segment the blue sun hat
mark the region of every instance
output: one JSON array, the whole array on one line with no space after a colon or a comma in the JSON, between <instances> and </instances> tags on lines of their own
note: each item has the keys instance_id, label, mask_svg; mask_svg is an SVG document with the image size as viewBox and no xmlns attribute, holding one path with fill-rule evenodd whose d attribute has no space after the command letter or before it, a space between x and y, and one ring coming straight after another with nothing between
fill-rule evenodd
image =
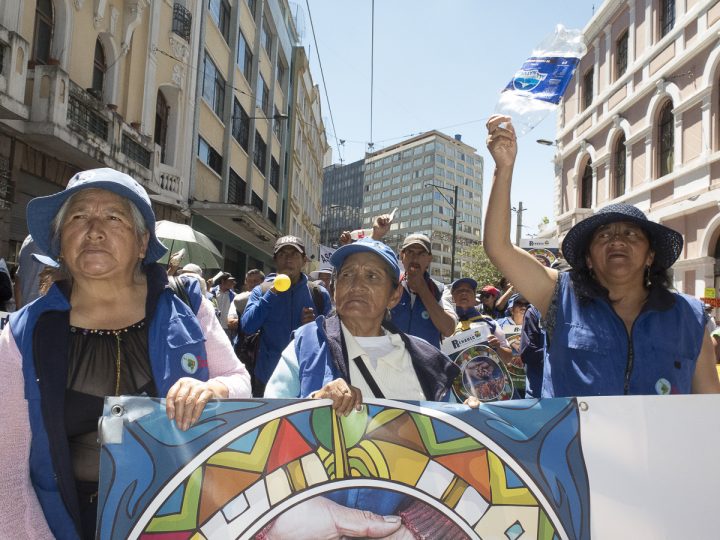
<instances>
[{"instance_id":1,"label":"blue sun hat","mask_svg":"<svg viewBox=\"0 0 720 540\"><path fill-rule=\"evenodd\" d=\"M355 242L342 246L333 253L330 258L330 262L336 270L339 270L347 257L356 253L365 252L369 252L374 253L382 258L385 263L389 266L392 272L392 276L399 281L400 273L400 268L397 256L393 250L385 243L369 238L363 238Z\"/></svg>"},{"instance_id":2,"label":"blue sun hat","mask_svg":"<svg viewBox=\"0 0 720 540\"><path fill-rule=\"evenodd\" d=\"M59 240L53 238L52 223L61 207L70 196L84 189L103 189L114 193L131 201L141 213L150 236L146 253L143 260L144 264L155 262L167 252L167 248L157 239L155 232L155 217L148 194L138 182L128 175L110 168L99 168L80 172L73 176L69 181L65 190L48 196L34 198L27 204L26 217L29 231L39 249L53 258L58 259L60 252Z\"/></svg>"},{"instance_id":3,"label":"blue sun hat","mask_svg":"<svg viewBox=\"0 0 720 540\"><path fill-rule=\"evenodd\" d=\"M651 248L655 254L654 259L662 270L670 268L681 254L683 246L683 239L681 234L670 228L649 220L643 212L634 206L621 203L606 206L593 215L577 223L567 234L562 244L562 252L567 262L575 269L579 269L585 266L585 257L594 232L602 225L619 222L629 222L637 225L644 230L648 236Z\"/></svg>"}]
</instances>

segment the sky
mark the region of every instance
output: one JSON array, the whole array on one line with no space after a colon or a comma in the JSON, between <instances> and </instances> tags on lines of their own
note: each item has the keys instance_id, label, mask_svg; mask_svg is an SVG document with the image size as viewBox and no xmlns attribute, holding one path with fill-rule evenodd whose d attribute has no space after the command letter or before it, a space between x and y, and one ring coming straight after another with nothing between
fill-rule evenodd
<instances>
[{"instance_id":1,"label":"sky","mask_svg":"<svg viewBox=\"0 0 720 540\"><path fill-rule=\"evenodd\" d=\"M604 0L375 0L374 60L371 64L372 0L297 0L305 15L304 43L308 49L313 77L322 94L322 113L334 163L349 163L363 158L368 142L373 141L375 151L427 130L436 129L451 136L461 133L463 142L477 149L485 162L483 209L487 202L492 179L493 162L485 146L487 118L492 114L500 92L538 44L560 23L569 28L583 29ZM524 206L522 236L527 238L538 231L537 226L545 215L553 221L554 147L537 144L536 139L555 140L556 118L553 112L533 130L520 138L511 199L515 208L521 200ZM374 65L372 120L371 127L371 65ZM327 89L326 94L318 61L318 50ZM317 44L313 40L311 20Z\"/></svg>"}]
</instances>

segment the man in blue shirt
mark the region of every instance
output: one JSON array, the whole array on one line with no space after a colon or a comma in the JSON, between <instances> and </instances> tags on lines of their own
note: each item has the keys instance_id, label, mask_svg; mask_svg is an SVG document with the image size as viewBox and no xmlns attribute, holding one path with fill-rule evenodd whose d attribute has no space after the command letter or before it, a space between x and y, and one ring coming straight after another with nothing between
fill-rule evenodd
<instances>
[{"instance_id":1,"label":"man in blue shirt","mask_svg":"<svg viewBox=\"0 0 720 540\"><path fill-rule=\"evenodd\" d=\"M310 282L302 270L308 260L302 240L294 236L285 236L278 239L274 247L274 261L278 272L267 275L264 282L253 289L241 318L241 326L245 334L252 334L260 330L259 347L255 356L255 364L253 372L253 395L262 397L265 385L275 369L283 350L290 341L292 332L300 326L314 320L317 315L327 315L331 308L331 298L325 289ZM281 273L290 277L291 287L284 291L278 291L274 286L275 277Z\"/></svg>"}]
</instances>

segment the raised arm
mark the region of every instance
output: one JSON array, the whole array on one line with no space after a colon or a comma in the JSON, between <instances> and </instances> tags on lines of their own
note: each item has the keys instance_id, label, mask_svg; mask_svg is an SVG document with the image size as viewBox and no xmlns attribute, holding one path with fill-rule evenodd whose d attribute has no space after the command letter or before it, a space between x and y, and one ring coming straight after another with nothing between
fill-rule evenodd
<instances>
[{"instance_id":1,"label":"raised arm","mask_svg":"<svg viewBox=\"0 0 720 540\"><path fill-rule=\"evenodd\" d=\"M512 284L516 290L523 294L544 316L551 301L558 275L557 271L544 267L530 254L510 242L510 193L513 170L517 153L517 140L509 116L493 115L487 123L488 132L487 145L496 165L486 215L484 230L484 248L491 261Z\"/></svg>"}]
</instances>

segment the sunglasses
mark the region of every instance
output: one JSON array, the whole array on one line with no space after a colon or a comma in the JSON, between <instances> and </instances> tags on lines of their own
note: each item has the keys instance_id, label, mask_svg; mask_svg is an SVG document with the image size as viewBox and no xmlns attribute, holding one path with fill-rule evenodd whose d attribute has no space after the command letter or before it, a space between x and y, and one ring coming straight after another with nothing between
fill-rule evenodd
<instances>
[{"instance_id":1,"label":"sunglasses","mask_svg":"<svg viewBox=\"0 0 720 540\"><path fill-rule=\"evenodd\" d=\"M495 296L489 293L481 293L480 296L482 298L490 298Z\"/></svg>"}]
</instances>

